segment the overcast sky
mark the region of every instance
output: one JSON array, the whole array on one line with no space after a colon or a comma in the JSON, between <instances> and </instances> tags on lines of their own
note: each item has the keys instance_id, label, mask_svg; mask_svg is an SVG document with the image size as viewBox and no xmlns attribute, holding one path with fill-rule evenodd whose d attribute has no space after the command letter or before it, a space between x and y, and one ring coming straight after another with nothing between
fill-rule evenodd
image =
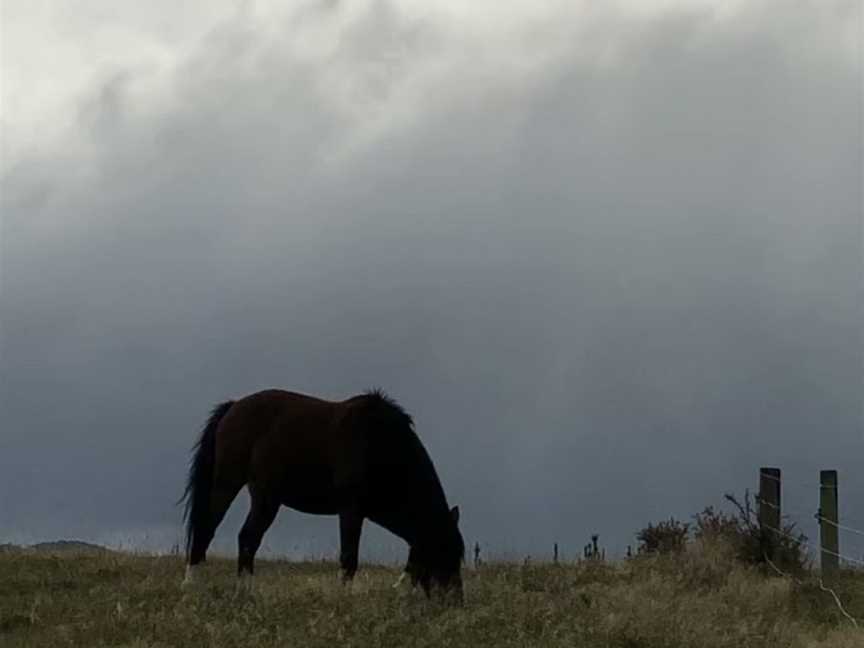
<instances>
[{"instance_id":1,"label":"overcast sky","mask_svg":"<svg viewBox=\"0 0 864 648\"><path fill-rule=\"evenodd\" d=\"M173 504L182 489L189 449L213 403L275 386L338 399L381 385L413 414L452 503L460 503L465 537L500 556L541 555L556 541L572 557L595 531L612 551L622 551L642 524L671 515L683 518L755 485L759 465L782 467L786 509L813 539L819 469L839 469L843 520L864 530L864 345L862 341L862 9L858 0L649 1L293 2L153 2L3 0L2 7L2 227L0 239L0 543L70 537L162 549L179 538L180 512ZM338 542L336 520L283 512L264 544L270 551L332 555ZM378 531L364 541L365 557L402 558L405 548ZM242 497L219 533L217 546L231 552L246 505ZM864 544L844 535L841 549L860 558Z\"/></svg>"}]
</instances>

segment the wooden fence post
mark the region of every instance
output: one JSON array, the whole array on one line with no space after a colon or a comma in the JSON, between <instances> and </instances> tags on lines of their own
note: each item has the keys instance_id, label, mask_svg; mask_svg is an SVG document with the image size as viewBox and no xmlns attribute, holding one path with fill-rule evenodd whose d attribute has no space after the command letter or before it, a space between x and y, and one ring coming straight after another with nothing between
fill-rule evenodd
<instances>
[{"instance_id":1,"label":"wooden fence post","mask_svg":"<svg viewBox=\"0 0 864 648\"><path fill-rule=\"evenodd\" d=\"M778 538L778 531L782 531L781 520L781 472L779 468L761 467L760 473L759 509L758 518L764 544L763 549L769 558L774 558L774 548L777 544Z\"/></svg>"},{"instance_id":2,"label":"wooden fence post","mask_svg":"<svg viewBox=\"0 0 864 648\"><path fill-rule=\"evenodd\" d=\"M838 498L838 478L836 470L822 470L820 474L820 506L819 511L821 555L821 567L823 574L838 570L839 565L839 536L837 524L839 523Z\"/></svg>"}]
</instances>

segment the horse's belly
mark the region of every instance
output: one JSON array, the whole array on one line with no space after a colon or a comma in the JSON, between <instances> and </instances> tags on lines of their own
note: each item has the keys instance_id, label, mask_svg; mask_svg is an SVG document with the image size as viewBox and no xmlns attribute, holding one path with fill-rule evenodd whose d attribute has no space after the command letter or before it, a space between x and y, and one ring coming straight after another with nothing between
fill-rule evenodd
<instances>
[{"instance_id":1,"label":"horse's belly","mask_svg":"<svg viewBox=\"0 0 864 648\"><path fill-rule=\"evenodd\" d=\"M338 513L338 508L332 499L317 497L304 497L300 498L292 497L284 498L283 504L288 507L303 513L317 515L333 515Z\"/></svg>"},{"instance_id":2,"label":"horse's belly","mask_svg":"<svg viewBox=\"0 0 864 648\"><path fill-rule=\"evenodd\" d=\"M282 503L286 506L304 513L320 515L335 514L339 511L332 482L332 477L328 471L306 471L301 473L295 472L285 480L283 490Z\"/></svg>"}]
</instances>

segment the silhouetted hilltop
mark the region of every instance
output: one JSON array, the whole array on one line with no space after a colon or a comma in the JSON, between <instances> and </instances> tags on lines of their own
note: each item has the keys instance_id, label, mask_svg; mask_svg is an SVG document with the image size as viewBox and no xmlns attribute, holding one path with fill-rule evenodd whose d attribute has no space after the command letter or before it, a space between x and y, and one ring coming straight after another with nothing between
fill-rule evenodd
<instances>
[{"instance_id":1,"label":"silhouetted hilltop","mask_svg":"<svg viewBox=\"0 0 864 648\"><path fill-rule=\"evenodd\" d=\"M56 540L58 541L43 542L32 545L26 548L33 551L45 553L70 552L104 553L111 551L102 546L82 541L68 540Z\"/></svg>"}]
</instances>

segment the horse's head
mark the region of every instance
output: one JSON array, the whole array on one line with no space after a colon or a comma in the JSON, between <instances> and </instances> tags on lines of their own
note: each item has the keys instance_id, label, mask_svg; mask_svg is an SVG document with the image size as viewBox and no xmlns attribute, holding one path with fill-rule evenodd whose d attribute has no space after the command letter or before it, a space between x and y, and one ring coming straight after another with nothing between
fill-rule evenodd
<instances>
[{"instance_id":1,"label":"horse's head","mask_svg":"<svg viewBox=\"0 0 864 648\"><path fill-rule=\"evenodd\" d=\"M461 574L461 566L464 559L464 542L458 527L459 515L459 507L452 507L447 522L438 529L433 537L419 541L411 547L405 571L410 577L413 586L421 585L428 598L437 593L461 605L463 601L463 588Z\"/></svg>"}]
</instances>

